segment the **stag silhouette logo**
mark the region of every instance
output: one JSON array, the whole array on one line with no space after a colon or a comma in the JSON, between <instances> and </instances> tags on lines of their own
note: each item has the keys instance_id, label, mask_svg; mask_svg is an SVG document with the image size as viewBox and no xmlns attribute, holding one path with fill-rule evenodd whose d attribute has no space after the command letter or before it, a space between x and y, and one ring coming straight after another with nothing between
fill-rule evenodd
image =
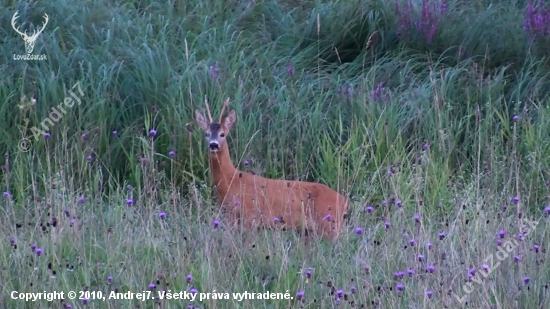
<instances>
[{"instance_id":1,"label":"stag silhouette logo","mask_svg":"<svg viewBox=\"0 0 550 309\"><path fill-rule=\"evenodd\" d=\"M16 11L12 18L11 23L12 27L17 33L21 35L25 43L25 48L27 55L17 57L14 54L14 59L23 59L27 60L36 59L42 60L45 59L45 55L38 57L32 57L31 53L33 52L37 38L43 31L49 20L48 14L44 14L44 21L42 25L38 30L34 30L31 35L27 35L27 29L23 33L16 25L16 21L18 17L18 11Z\"/></svg>"}]
</instances>

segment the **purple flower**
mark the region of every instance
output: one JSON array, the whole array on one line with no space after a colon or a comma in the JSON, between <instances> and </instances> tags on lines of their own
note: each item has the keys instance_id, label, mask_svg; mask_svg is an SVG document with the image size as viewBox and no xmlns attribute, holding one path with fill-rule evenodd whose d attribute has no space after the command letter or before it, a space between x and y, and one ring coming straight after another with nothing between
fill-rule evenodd
<instances>
[{"instance_id":1,"label":"purple flower","mask_svg":"<svg viewBox=\"0 0 550 309\"><path fill-rule=\"evenodd\" d=\"M89 299L85 297L82 299L82 303L85 304L87 304L89 301Z\"/></svg>"},{"instance_id":2,"label":"purple flower","mask_svg":"<svg viewBox=\"0 0 550 309\"><path fill-rule=\"evenodd\" d=\"M3 197L5 198L9 198L10 197L10 193L8 192L3 192Z\"/></svg>"},{"instance_id":3,"label":"purple flower","mask_svg":"<svg viewBox=\"0 0 550 309\"><path fill-rule=\"evenodd\" d=\"M416 222L420 222L420 216L417 214L416 213L413 217L413 220Z\"/></svg>"},{"instance_id":4,"label":"purple flower","mask_svg":"<svg viewBox=\"0 0 550 309\"><path fill-rule=\"evenodd\" d=\"M154 129L152 129L149 131L149 135L151 136L155 136L157 133L158 132Z\"/></svg>"},{"instance_id":5,"label":"purple flower","mask_svg":"<svg viewBox=\"0 0 550 309\"><path fill-rule=\"evenodd\" d=\"M249 165L249 160L244 160L244 165L247 166Z\"/></svg>"},{"instance_id":6,"label":"purple flower","mask_svg":"<svg viewBox=\"0 0 550 309\"><path fill-rule=\"evenodd\" d=\"M423 144L423 150L425 151L429 149L430 148L430 144L426 142L426 143Z\"/></svg>"},{"instance_id":7,"label":"purple flower","mask_svg":"<svg viewBox=\"0 0 550 309\"><path fill-rule=\"evenodd\" d=\"M294 74L294 70L290 65L287 69L287 73L291 76L295 75Z\"/></svg>"},{"instance_id":8,"label":"purple flower","mask_svg":"<svg viewBox=\"0 0 550 309\"><path fill-rule=\"evenodd\" d=\"M433 273L435 271L435 267L434 265L430 265L427 267L427 271L431 273Z\"/></svg>"},{"instance_id":9,"label":"purple flower","mask_svg":"<svg viewBox=\"0 0 550 309\"><path fill-rule=\"evenodd\" d=\"M274 217L273 219L275 223L279 223L280 222L280 218L278 217Z\"/></svg>"},{"instance_id":10,"label":"purple flower","mask_svg":"<svg viewBox=\"0 0 550 309\"><path fill-rule=\"evenodd\" d=\"M506 232L504 230L500 230L499 233L498 232L500 238L502 239L506 236Z\"/></svg>"},{"instance_id":11,"label":"purple flower","mask_svg":"<svg viewBox=\"0 0 550 309\"><path fill-rule=\"evenodd\" d=\"M210 74L212 77L212 78L217 80L219 77L219 71L217 67L213 65L214 66L210 66Z\"/></svg>"},{"instance_id":12,"label":"purple flower","mask_svg":"<svg viewBox=\"0 0 550 309\"><path fill-rule=\"evenodd\" d=\"M148 286L149 289L152 290L156 288L156 285L154 283L150 283Z\"/></svg>"},{"instance_id":13,"label":"purple flower","mask_svg":"<svg viewBox=\"0 0 550 309\"><path fill-rule=\"evenodd\" d=\"M502 242L502 240L500 239L498 239L496 240L497 246L501 246Z\"/></svg>"},{"instance_id":14,"label":"purple flower","mask_svg":"<svg viewBox=\"0 0 550 309\"><path fill-rule=\"evenodd\" d=\"M115 131L112 131L112 134L116 136L118 135L118 131L117 130L113 130Z\"/></svg>"},{"instance_id":15,"label":"purple flower","mask_svg":"<svg viewBox=\"0 0 550 309\"><path fill-rule=\"evenodd\" d=\"M86 157L86 159L88 162L92 162L93 160L93 156L89 155Z\"/></svg>"},{"instance_id":16,"label":"purple flower","mask_svg":"<svg viewBox=\"0 0 550 309\"><path fill-rule=\"evenodd\" d=\"M86 140L88 136L86 135L88 134L84 133L81 135L82 140Z\"/></svg>"},{"instance_id":17,"label":"purple flower","mask_svg":"<svg viewBox=\"0 0 550 309\"><path fill-rule=\"evenodd\" d=\"M336 294L340 299L344 294L344 291L342 290L338 290L337 289Z\"/></svg>"},{"instance_id":18,"label":"purple flower","mask_svg":"<svg viewBox=\"0 0 550 309\"><path fill-rule=\"evenodd\" d=\"M424 255L420 254L418 256L418 260L419 262L423 262L424 260Z\"/></svg>"},{"instance_id":19,"label":"purple flower","mask_svg":"<svg viewBox=\"0 0 550 309\"><path fill-rule=\"evenodd\" d=\"M488 272L490 270L490 266L486 264L484 264L480 267L486 272Z\"/></svg>"},{"instance_id":20,"label":"purple flower","mask_svg":"<svg viewBox=\"0 0 550 309\"><path fill-rule=\"evenodd\" d=\"M78 202L80 203L84 203L85 201L85 196L83 195L79 197Z\"/></svg>"},{"instance_id":21,"label":"purple flower","mask_svg":"<svg viewBox=\"0 0 550 309\"><path fill-rule=\"evenodd\" d=\"M415 240L414 239L410 239L409 242L410 246L414 246L415 244Z\"/></svg>"},{"instance_id":22,"label":"purple flower","mask_svg":"<svg viewBox=\"0 0 550 309\"><path fill-rule=\"evenodd\" d=\"M443 240L445 238L445 234L442 232L441 231L438 235L440 240Z\"/></svg>"},{"instance_id":23,"label":"purple flower","mask_svg":"<svg viewBox=\"0 0 550 309\"><path fill-rule=\"evenodd\" d=\"M30 245L32 251L35 252L36 248L36 244L34 243Z\"/></svg>"},{"instance_id":24,"label":"purple flower","mask_svg":"<svg viewBox=\"0 0 550 309\"><path fill-rule=\"evenodd\" d=\"M328 214L324 217L324 220L330 221L331 220L331 216L332 215Z\"/></svg>"},{"instance_id":25,"label":"purple flower","mask_svg":"<svg viewBox=\"0 0 550 309\"><path fill-rule=\"evenodd\" d=\"M540 249L540 245L535 243L533 246L534 251L537 253L538 253Z\"/></svg>"},{"instance_id":26,"label":"purple flower","mask_svg":"<svg viewBox=\"0 0 550 309\"><path fill-rule=\"evenodd\" d=\"M113 278L110 274L107 278L107 280L110 284L113 280Z\"/></svg>"},{"instance_id":27,"label":"purple flower","mask_svg":"<svg viewBox=\"0 0 550 309\"><path fill-rule=\"evenodd\" d=\"M191 274L187 274L189 275L186 275L186 280L189 284L193 279L193 276Z\"/></svg>"},{"instance_id":28,"label":"purple flower","mask_svg":"<svg viewBox=\"0 0 550 309\"><path fill-rule=\"evenodd\" d=\"M312 270L313 269L309 268L307 269L306 269L305 273L307 277L307 278L311 278L312 274Z\"/></svg>"},{"instance_id":29,"label":"purple flower","mask_svg":"<svg viewBox=\"0 0 550 309\"><path fill-rule=\"evenodd\" d=\"M524 238L524 237L523 233L519 233L518 232L517 237L519 240L523 240Z\"/></svg>"},{"instance_id":30,"label":"purple flower","mask_svg":"<svg viewBox=\"0 0 550 309\"><path fill-rule=\"evenodd\" d=\"M170 157L175 157L175 152L174 151L170 151L169 154Z\"/></svg>"},{"instance_id":31,"label":"purple flower","mask_svg":"<svg viewBox=\"0 0 550 309\"><path fill-rule=\"evenodd\" d=\"M357 289L355 286L351 286L350 288L350 292L353 293L355 293Z\"/></svg>"},{"instance_id":32,"label":"purple flower","mask_svg":"<svg viewBox=\"0 0 550 309\"><path fill-rule=\"evenodd\" d=\"M36 255L39 256L43 254L44 250L41 248L36 248L35 251Z\"/></svg>"},{"instance_id":33,"label":"purple flower","mask_svg":"<svg viewBox=\"0 0 550 309\"><path fill-rule=\"evenodd\" d=\"M508 207L505 203L502 207L502 211L505 212L507 209Z\"/></svg>"},{"instance_id":34,"label":"purple flower","mask_svg":"<svg viewBox=\"0 0 550 309\"><path fill-rule=\"evenodd\" d=\"M148 161L149 160L145 157L141 157L140 159L140 163L144 166L147 165Z\"/></svg>"},{"instance_id":35,"label":"purple flower","mask_svg":"<svg viewBox=\"0 0 550 309\"><path fill-rule=\"evenodd\" d=\"M544 210L544 211L546 214L550 214L550 206L547 206Z\"/></svg>"},{"instance_id":36,"label":"purple flower","mask_svg":"<svg viewBox=\"0 0 550 309\"><path fill-rule=\"evenodd\" d=\"M410 267L407 271L407 272L409 276L413 276L415 273L416 272L412 269Z\"/></svg>"},{"instance_id":37,"label":"purple flower","mask_svg":"<svg viewBox=\"0 0 550 309\"><path fill-rule=\"evenodd\" d=\"M126 204L128 205L132 205L133 203L133 199L130 198L126 200Z\"/></svg>"},{"instance_id":38,"label":"purple flower","mask_svg":"<svg viewBox=\"0 0 550 309\"><path fill-rule=\"evenodd\" d=\"M426 243L426 246L429 250L432 246L432 243L431 242L427 242L429 243Z\"/></svg>"},{"instance_id":39,"label":"purple flower","mask_svg":"<svg viewBox=\"0 0 550 309\"><path fill-rule=\"evenodd\" d=\"M192 294L197 294L198 292L199 291L195 288L191 288L189 292Z\"/></svg>"},{"instance_id":40,"label":"purple flower","mask_svg":"<svg viewBox=\"0 0 550 309\"><path fill-rule=\"evenodd\" d=\"M214 220L213 223L214 228L215 228L219 227L220 223L220 221L218 220Z\"/></svg>"},{"instance_id":41,"label":"purple flower","mask_svg":"<svg viewBox=\"0 0 550 309\"><path fill-rule=\"evenodd\" d=\"M390 228L390 222L386 221L384 223L385 228L388 229Z\"/></svg>"},{"instance_id":42,"label":"purple flower","mask_svg":"<svg viewBox=\"0 0 550 309\"><path fill-rule=\"evenodd\" d=\"M73 309L73 308L72 304L68 303L67 302L64 306L64 309Z\"/></svg>"},{"instance_id":43,"label":"purple flower","mask_svg":"<svg viewBox=\"0 0 550 309\"><path fill-rule=\"evenodd\" d=\"M377 101L381 98L383 91L383 83L381 82L382 83L378 83L375 89L372 91L371 96L373 101Z\"/></svg>"},{"instance_id":44,"label":"purple flower","mask_svg":"<svg viewBox=\"0 0 550 309\"><path fill-rule=\"evenodd\" d=\"M512 202L515 204L518 204L520 200L519 196L515 196L512 198Z\"/></svg>"},{"instance_id":45,"label":"purple flower","mask_svg":"<svg viewBox=\"0 0 550 309\"><path fill-rule=\"evenodd\" d=\"M165 219L166 217L166 212L160 212L158 215L159 218L161 219Z\"/></svg>"},{"instance_id":46,"label":"purple flower","mask_svg":"<svg viewBox=\"0 0 550 309\"><path fill-rule=\"evenodd\" d=\"M399 291L403 291L405 287L404 286L403 284L399 283L396 285L396 290Z\"/></svg>"},{"instance_id":47,"label":"purple flower","mask_svg":"<svg viewBox=\"0 0 550 309\"><path fill-rule=\"evenodd\" d=\"M402 201L399 199L398 198L395 202L395 204L397 207L401 207L402 205Z\"/></svg>"},{"instance_id":48,"label":"purple flower","mask_svg":"<svg viewBox=\"0 0 550 309\"><path fill-rule=\"evenodd\" d=\"M44 135L45 139L49 139L51 136L51 134L47 132L45 132Z\"/></svg>"},{"instance_id":49,"label":"purple flower","mask_svg":"<svg viewBox=\"0 0 550 309\"><path fill-rule=\"evenodd\" d=\"M521 260L521 256L518 255L514 256L515 263L516 262L520 262Z\"/></svg>"},{"instance_id":50,"label":"purple flower","mask_svg":"<svg viewBox=\"0 0 550 309\"><path fill-rule=\"evenodd\" d=\"M519 116L518 115L514 115L512 118L513 123L514 122L517 122L519 120Z\"/></svg>"},{"instance_id":51,"label":"purple flower","mask_svg":"<svg viewBox=\"0 0 550 309\"><path fill-rule=\"evenodd\" d=\"M299 292L298 290L296 294L297 298L297 299L302 300L304 298L305 294L305 292L300 290Z\"/></svg>"},{"instance_id":52,"label":"purple flower","mask_svg":"<svg viewBox=\"0 0 550 309\"><path fill-rule=\"evenodd\" d=\"M429 298L431 298L433 296L433 292L431 290L427 290L426 292L426 296Z\"/></svg>"},{"instance_id":53,"label":"purple flower","mask_svg":"<svg viewBox=\"0 0 550 309\"><path fill-rule=\"evenodd\" d=\"M373 211L373 207L372 206L368 206L364 209L369 213L371 213ZM549 208L550 210L550 207Z\"/></svg>"},{"instance_id":54,"label":"purple flower","mask_svg":"<svg viewBox=\"0 0 550 309\"><path fill-rule=\"evenodd\" d=\"M75 219L71 219L70 222L70 226L72 227L76 222L76 220Z\"/></svg>"},{"instance_id":55,"label":"purple flower","mask_svg":"<svg viewBox=\"0 0 550 309\"><path fill-rule=\"evenodd\" d=\"M357 235L361 235L363 233L363 229L361 227L357 227L355 230L355 232Z\"/></svg>"},{"instance_id":56,"label":"purple flower","mask_svg":"<svg viewBox=\"0 0 550 309\"><path fill-rule=\"evenodd\" d=\"M401 271L397 271L399 272L394 272L394 278L399 279L405 278L404 277L405 273Z\"/></svg>"},{"instance_id":57,"label":"purple flower","mask_svg":"<svg viewBox=\"0 0 550 309\"><path fill-rule=\"evenodd\" d=\"M9 238L10 244L14 244L15 242L15 238L12 236Z\"/></svg>"},{"instance_id":58,"label":"purple flower","mask_svg":"<svg viewBox=\"0 0 550 309\"><path fill-rule=\"evenodd\" d=\"M524 283L526 283L526 284L530 282L530 277L526 276L524 276L523 279Z\"/></svg>"}]
</instances>

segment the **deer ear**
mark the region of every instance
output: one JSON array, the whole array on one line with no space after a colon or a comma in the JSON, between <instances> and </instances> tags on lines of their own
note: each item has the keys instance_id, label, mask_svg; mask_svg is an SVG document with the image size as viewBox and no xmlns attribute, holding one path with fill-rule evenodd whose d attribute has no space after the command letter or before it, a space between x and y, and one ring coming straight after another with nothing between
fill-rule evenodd
<instances>
[{"instance_id":1,"label":"deer ear","mask_svg":"<svg viewBox=\"0 0 550 309\"><path fill-rule=\"evenodd\" d=\"M208 122L201 112L197 109L195 111L195 115L196 121L199 126L203 131L207 131L208 127Z\"/></svg>"},{"instance_id":2,"label":"deer ear","mask_svg":"<svg viewBox=\"0 0 550 309\"><path fill-rule=\"evenodd\" d=\"M231 129L234 124L236 120L236 115L235 110L232 110L226 117L224 121L224 125L228 131L231 130Z\"/></svg>"}]
</instances>

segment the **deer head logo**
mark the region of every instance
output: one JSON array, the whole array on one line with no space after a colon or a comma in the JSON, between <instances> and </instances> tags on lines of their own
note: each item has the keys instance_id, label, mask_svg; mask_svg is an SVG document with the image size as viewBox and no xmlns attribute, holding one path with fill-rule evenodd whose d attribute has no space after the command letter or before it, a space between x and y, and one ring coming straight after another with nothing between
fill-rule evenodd
<instances>
[{"instance_id":1,"label":"deer head logo","mask_svg":"<svg viewBox=\"0 0 550 309\"><path fill-rule=\"evenodd\" d=\"M18 11L16 11L12 18L11 24L13 28L16 32L22 36L25 42L25 47L27 54L31 54L34 48L37 37L41 34L48 22L49 18L47 14L44 14L44 18L45 20L41 28L40 27L38 31L35 30L31 36L27 35L25 29L25 32L21 32L17 26L16 28L15 22L18 17Z\"/></svg>"}]
</instances>

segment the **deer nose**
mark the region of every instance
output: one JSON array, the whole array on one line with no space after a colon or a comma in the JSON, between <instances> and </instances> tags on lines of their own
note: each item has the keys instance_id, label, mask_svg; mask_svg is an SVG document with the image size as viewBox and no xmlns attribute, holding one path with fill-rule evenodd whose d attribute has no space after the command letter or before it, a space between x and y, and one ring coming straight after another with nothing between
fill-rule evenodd
<instances>
[{"instance_id":1,"label":"deer nose","mask_svg":"<svg viewBox=\"0 0 550 309\"><path fill-rule=\"evenodd\" d=\"M217 150L219 149L219 145L218 142L210 142L209 145L210 150Z\"/></svg>"}]
</instances>

